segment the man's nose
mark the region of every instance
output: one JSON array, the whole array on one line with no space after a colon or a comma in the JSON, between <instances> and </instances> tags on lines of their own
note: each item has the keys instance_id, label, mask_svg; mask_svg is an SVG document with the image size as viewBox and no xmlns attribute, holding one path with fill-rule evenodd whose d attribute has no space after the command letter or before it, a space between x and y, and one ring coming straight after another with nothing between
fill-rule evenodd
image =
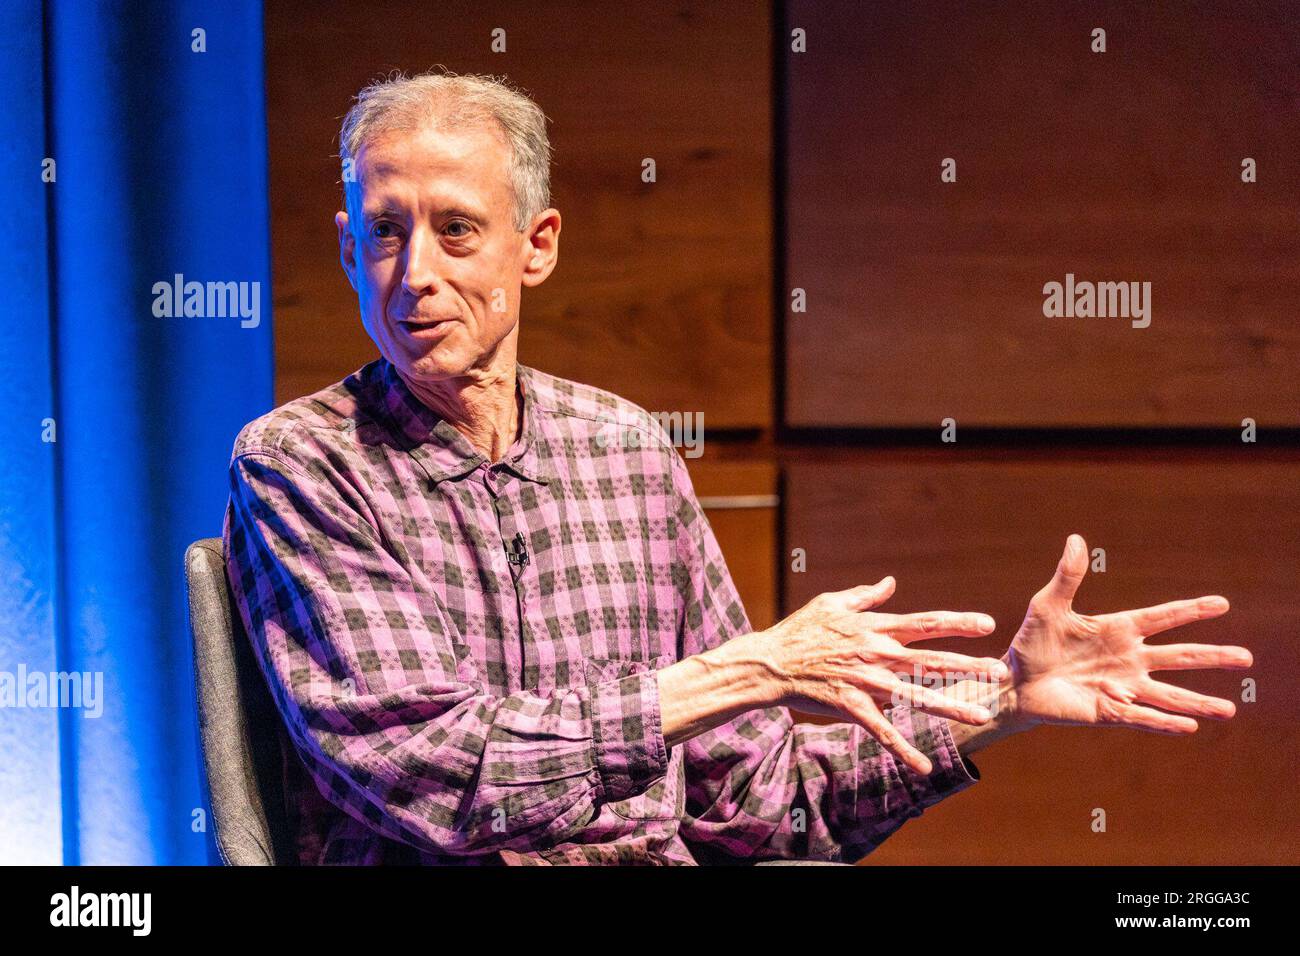
<instances>
[{"instance_id":1,"label":"man's nose","mask_svg":"<svg viewBox=\"0 0 1300 956\"><path fill-rule=\"evenodd\" d=\"M422 229L413 234L407 247L405 269L402 282L404 290L412 296L430 295L435 293L438 279L437 270L441 251L435 237Z\"/></svg>"}]
</instances>

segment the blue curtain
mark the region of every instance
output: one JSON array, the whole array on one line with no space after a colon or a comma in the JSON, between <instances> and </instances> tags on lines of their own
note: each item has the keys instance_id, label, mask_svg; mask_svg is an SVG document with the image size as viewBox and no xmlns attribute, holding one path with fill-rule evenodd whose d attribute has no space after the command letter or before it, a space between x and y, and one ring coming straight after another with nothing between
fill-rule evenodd
<instances>
[{"instance_id":1,"label":"blue curtain","mask_svg":"<svg viewBox=\"0 0 1300 956\"><path fill-rule=\"evenodd\" d=\"M240 427L272 405L272 354L261 4L230 2L10 2L0 4L0 151L7 195L0 211L7 251L0 259L4 337L0 374L10 401L0 423L0 754L0 861L105 864L202 863L214 860L201 778L182 567L183 548L195 538L220 534L230 448ZM50 674L83 676L82 706L49 707ZM95 681L103 681L98 717L91 702Z\"/></svg>"}]
</instances>

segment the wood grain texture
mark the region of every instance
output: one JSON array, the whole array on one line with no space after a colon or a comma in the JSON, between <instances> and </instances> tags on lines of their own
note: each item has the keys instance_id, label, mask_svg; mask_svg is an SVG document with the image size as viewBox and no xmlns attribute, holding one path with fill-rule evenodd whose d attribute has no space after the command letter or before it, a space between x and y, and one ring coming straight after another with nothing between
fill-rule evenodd
<instances>
[{"instance_id":1,"label":"wood grain texture","mask_svg":"<svg viewBox=\"0 0 1300 956\"><path fill-rule=\"evenodd\" d=\"M708 427L760 427L771 423L771 302L770 15L764 4L674 2L621 8L573 2L539 4L446 2L435 5L270 0L266 10L268 119L271 163L277 400L284 401L339 379L376 355L358 320L356 301L340 269L333 217L341 198L335 145L338 125L354 94L371 78L395 68L417 73L440 63L455 71L504 74L530 92L552 121L553 202L563 215L560 264L543 287L525 292L520 361L566 377L613 390L652 410L703 412ZM507 53L489 52L491 30L506 29ZM657 161L657 183L641 183L642 159Z\"/></svg>"},{"instance_id":2,"label":"wood grain texture","mask_svg":"<svg viewBox=\"0 0 1300 956\"><path fill-rule=\"evenodd\" d=\"M1247 416L1270 425L1300 426L1296 369L1300 362L1300 122L1300 39L1293 2L1145 4L1119 3L959 2L836 4L789 0L787 21L807 31L808 53L787 55L786 271L788 286L807 290L808 312L787 318L787 421L796 426L932 427L947 416L969 426L1236 426ZM1045 318L1043 286L1069 273L1081 280L1151 282L1151 327L1137 330L1124 318ZM1257 160L1258 182L1242 183L1242 158ZM1107 53L1091 52L1091 30L1107 30ZM943 159L956 159L957 182L940 182Z\"/></svg>"},{"instance_id":3,"label":"wood grain texture","mask_svg":"<svg viewBox=\"0 0 1300 956\"><path fill-rule=\"evenodd\" d=\"M833 463L795 462L788 466L788 546L808 549L808 572L787 575L787 604L795 608L817 593L895 575L899 587L885 610L980 610L994 615L999 629L990 639L935 641L932 646L974 654L1001 654L1022 619L1029 597L1049 579L1068 533L1077 531L1107 555L1107 572L1086 577L1075 607L1087 614L1219 592L1234 603L1229 615L1154 640L1245 644L1256 656L1252 670L1161 675L1198 691L1239 700L1243 676L1258 682L1258 703L1238 703L1238 715L1229 722L1204 721L1191 737L1168 737L1118 729L1038 728L974 755L983 780L909 824L868 859L873 863L1018 864L1293 864L1300 855L1295 784L1300 766L1300 647L1294 597L1300 554L1300 486L1296 456L1266 459L1249 451L1205 457L1176 451L1143 458L1108 455L1096 463L1009 454L974 456L916 452L861 454ZM1106 809L1108 832L1090 832L1091 812Z\"/></svg>"}]
</instances>

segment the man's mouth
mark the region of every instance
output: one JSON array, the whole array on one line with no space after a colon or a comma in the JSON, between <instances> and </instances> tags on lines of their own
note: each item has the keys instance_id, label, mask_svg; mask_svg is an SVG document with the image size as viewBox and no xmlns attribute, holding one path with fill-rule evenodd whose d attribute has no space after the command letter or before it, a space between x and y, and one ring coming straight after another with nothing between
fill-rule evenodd
<instances>
[{"instance_id":1,"label":"man's mouth","mask_svg":"<svg viewBox=\"0 0 1300 956\"><path fill-rule=\"evenodd\" d=\"M409 318L398 320L401 324L412 327L428 327L455 320L448 318L439 318L409 317Z\"/></svg>"},{"instance_id":2,"label":"man's mouth","mask_svg":"<svg viewBox=\"0 0 1300 956\"><path fill-rule=\"evenodd\" d=\"M398 322L408 334L419 337L441 334L451 328L455 321L454 319L435 319L409 318Z\"/></svg>"}]
</instances>

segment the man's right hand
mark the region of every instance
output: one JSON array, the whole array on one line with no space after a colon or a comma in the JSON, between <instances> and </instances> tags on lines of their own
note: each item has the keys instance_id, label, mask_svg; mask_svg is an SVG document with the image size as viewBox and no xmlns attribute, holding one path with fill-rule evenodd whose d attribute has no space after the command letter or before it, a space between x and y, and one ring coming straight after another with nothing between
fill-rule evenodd
<instances>
[{"instance_id":1,"label":"man's right hand","mask_svg":"<svg viewBox=\"0 0 1300 956\"><path fill-rule=\"evenodd\" d=\"M992 617L980 613L939 611L904 614L879 613L872 611L892 595L896 583L888 576L875 585L822 594L768 630L741 635L706 652L688 657L658 672L663 732L670 748L745 711L768 706L780 706L857 722L905 765L926 776L932 771L931 762L906 740L882 711L882 705L906 704L917 710L969 724L983 725L992 718L985 707L900 678L899 674L983 682L995 686L1007 676L1006 665L997 659L909 648L909 644L933 638L988 635L995 627Z\"/></svg>"},{"instance_id":2,"label":"man's right hand","mask_svg":"<svg viewBox=\"0 0 1300 956\"><path fill-rule=\"evenodd\" d=\"M901 679L899 674L924 675L930 684L937 675L949 681L960 678L1000 682L1008 672L997 658L977 658L950 652L909 648L909 644L934 638L988 636L996 625L987 613L936 611L903 614L873 612L893 594L896 581L888 576L877 584L822 594L768 630L752 636L761 643L779 689L774 702L804 712L848 719L861 725L902 762L923 775L931 773L930 761L910 744L883 713L880 705L906 704L917 710L976 726L990 721L992 714L982 705L953 699L935 689Z\"/></svg>"}]
</instances>

